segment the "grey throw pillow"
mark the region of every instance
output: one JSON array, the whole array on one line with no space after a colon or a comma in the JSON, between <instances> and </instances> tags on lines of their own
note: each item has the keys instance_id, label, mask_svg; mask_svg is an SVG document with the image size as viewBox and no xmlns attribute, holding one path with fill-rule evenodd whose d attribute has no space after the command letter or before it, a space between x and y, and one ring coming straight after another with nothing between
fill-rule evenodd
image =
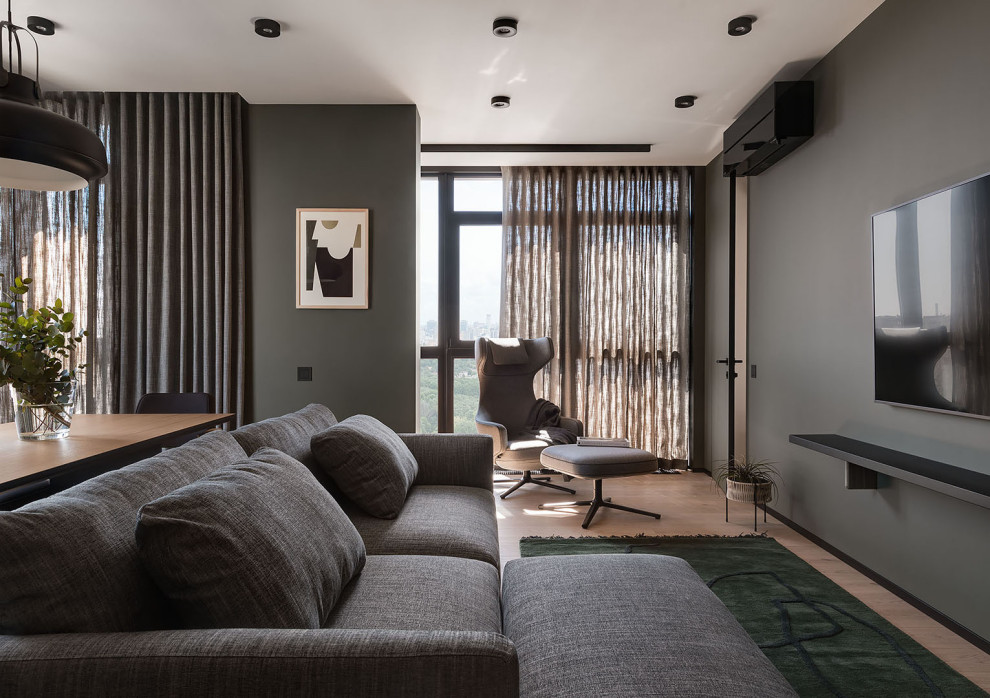
<instances>
[{"instance_id":1,"label":"grey throw pillow","mask_svg":"<svg viewBox=\"0 0 990 698\"><path fill-rule=\"evenodd\" d=\"M345 585L363 568L367 554L361 536L333 498L302 464L277 450L265 448L255 452L254 456L224 468L140 508L136 536L139 555L148 572L176 608L184 628L284 628L317 629L323 625Z\"/></svg>"},{"instance_id":2,"label":"grey throw pillow","mask_svg":"<svg viewBox=\"0 0 990 698\"><path fill-rule=\"evenodd\" d=\"M176 627L176 620L169 602L141 565L134 536L134 521L141 506L245 457L243 450L228 432L217 431L124 468L106 473L14 511L0 513L0 634L132 632Z\"/></svg>"},{"instance_id":3,"label":"grey throw pillow","mask_svg":"<svg viewBox=\"0 0 990 698\"><path fill-rule=\"evenodd\" d=\"M312 437L311 448L316 461L331 477L343 493L365 512L378 518L395 519L405 503L406 496L418 473L418 463L406 445L395 432L375 418L365 415L355 415Z\"/></svg>"}]
</instances>

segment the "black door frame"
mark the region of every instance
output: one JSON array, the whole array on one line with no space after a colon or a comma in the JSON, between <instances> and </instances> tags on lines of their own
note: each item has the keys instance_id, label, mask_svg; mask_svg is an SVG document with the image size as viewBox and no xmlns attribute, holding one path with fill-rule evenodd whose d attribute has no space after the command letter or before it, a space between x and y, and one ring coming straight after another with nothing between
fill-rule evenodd
<instances>
[{"instance_id":1,"label":"black door frame","mask_svg":"<svg viewBox=\"0 0 990 698\"><path fill-rule=\"evenodd\" d=\"M459 294L460 268L459 228L466 225L501 225L503 212L454 212L453 192L455 179L502 177L498 168L423 168L421 178L436 178L438 182L439 295L437 345L420 347L420 359L433 359L438 361L438 431L445 434L453 431L453 368L455 359L474 359L474 341L459 338L460 317Z\"/></svg>"}]
</instances>

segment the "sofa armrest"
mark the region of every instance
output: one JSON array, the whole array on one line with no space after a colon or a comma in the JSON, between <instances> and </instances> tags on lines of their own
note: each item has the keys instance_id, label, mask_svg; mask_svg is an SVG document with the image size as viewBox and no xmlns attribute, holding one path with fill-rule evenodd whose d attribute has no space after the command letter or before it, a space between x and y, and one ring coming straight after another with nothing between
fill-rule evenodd
<instances>
[{"instance_id":1,"label":"sofa armrest","mask_svg":"<svg viewBox=\"0 0 990 698\"><path fill-rule=\"evenodd\" d=\"M564 417L560 417L560 427L564 428L579 436L584 436L584 425L580 420Z\"/></svg>"},{"instance_id":2,"label":"sofa armrest","mask_svg":"<svg viewBox=\"0 0 990 698\"><path fill-rule=\"evenodd\" d=\"M493 491L493 466L492 441L488 436L473 434L399 434L418 462L419 472L414 485L453 485L477 487Z\"/></svg>"},{"instance_id":3,"label":"sofa armrest","mask_svg":"<svg viewBox=\"0 0 990 698\"><path fill-rule=\"evenodd\" d=\"M498 633L444 631L227 629L223 630L181 630L132 633L91 633L0 637L0 694L8 698L24 696L107 696L112 695L238 697L273 696L370 697L464 695L505 698L518 696L518 661L513 643Z\"/></svg>"}]
</instances>

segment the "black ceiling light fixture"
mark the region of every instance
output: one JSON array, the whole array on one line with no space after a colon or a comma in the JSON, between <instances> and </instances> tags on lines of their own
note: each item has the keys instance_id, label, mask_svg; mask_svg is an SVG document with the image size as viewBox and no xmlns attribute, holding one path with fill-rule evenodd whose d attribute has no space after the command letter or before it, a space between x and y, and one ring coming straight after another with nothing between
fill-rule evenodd
<instances>
[{"instance_id":1,"label":"black ceiling light fixture","mask_svg":"<svg viewBox=\"0 0 990 698\"><path fill-rule=\"evenodd\" d=\"M255 29L255 33L266 38L276 38L280 36L281 32L281 26L279 22L275 20L267 18L259 18L254 21Z\"/></svg>"},{"instance_id":2,"label":"black ceiling light fixture","mask_svg":"<svg viewBox=\"0 0 990 698\"><path fill-rule=\"evenodd\" d=\"M741 16L731 20L728 24L728 34L731 36L744 36L752 31L753 22L757 19L753 16Z\"/></svg>"},{"instance_id":3,"label":"black ceiling light fixture","mask_svg":"<svg viewBox=\"0 0 990 698\"><path fill-rule=\"evenodd\" d=\"M689 108L694 106L697 97L693 95L686 95L675 98L674 103L675 108Z\"/></svg>"},{"instance_id":4,"label":"black ceiling light fixture","mask_svg":"<svg viewBox=\"0 0 990 698\"><path fill-rule=\"evenodd\" d=\"M55 24L53 21L43 17L35 16L27 16L27 28L37 34L45 36L51 36L55 34Z\"/></svg>"},{"instance_id":5,"label":"black ceiling light fixture","mask_svg":"<svg viewBox=\"0 0 990 698\"><path fill-rule=\"evenodd\" d=\"M492 30L493 34L497 37L502 38L509 38L515 36L518 30L518 19L507 17L501 17L494 20Z\"/></svg>"},{"instance_id":6,"label":"black ceiling light fixture","mask_svg":"<svg viewBox=\"0 0 990 698\"><path fill-rule=\"evenodd\" d=\"M491 98L491 105L493 108L500 109L508 108L510 105L510 97L506 96L495 96Z\"/></svg>"},{"instance_id":7,"label":"black ceiling light fixture","mask_svg":"<svg viewBox=\"0 0 990 698\"><path fill-rule=\"evenodd\" d=\"M67 191L85 188L90 180L104 176L108 168L105 147L96 134L74 120L47 110L41 106L42 92L39 82L38 45L31 33L13 23L9 0L7 18L0 23L0 186L35 191ZM35 79L22 75L21 35L30 37L35 46Z\"/></svg>"}]
</instances>

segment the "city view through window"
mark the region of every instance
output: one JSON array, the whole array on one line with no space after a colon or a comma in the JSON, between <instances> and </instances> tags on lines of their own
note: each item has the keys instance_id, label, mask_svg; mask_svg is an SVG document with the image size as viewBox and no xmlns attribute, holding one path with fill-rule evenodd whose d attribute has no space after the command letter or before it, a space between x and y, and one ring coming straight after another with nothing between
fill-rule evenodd
<instances>
[{"instance_id":1,"label":"city view through window","mask_svg":"<svg viewBox=\"0 0 990 698\"><path fill-rule=\"evenodd\" d=\"M498 337L498 331L502 262L502 233L500 224L475 224L469 220L473 212L501 212L502 188L500 178L457 178L453 180L453 212L446 230L446 244L457 246L456 269L445 269L448 277L456 277L457 317L448 317L448 332L454 337L442 337L440 320L442 291L440 287L441 243L441 218L439 184L436 178L425 177L421 180L420 231L420 309L419 344L422 349L420 363L420 432L438 432L441 421L439 413L442 387L441 372L445 370L452 385L453 432L458 433L474 433L479 387L472 345L477 337ZM457 352L443 352L442 347L459 345L463 348ZM444 356L449 365L444 367Z\"/></svg>"}]
</instances>

